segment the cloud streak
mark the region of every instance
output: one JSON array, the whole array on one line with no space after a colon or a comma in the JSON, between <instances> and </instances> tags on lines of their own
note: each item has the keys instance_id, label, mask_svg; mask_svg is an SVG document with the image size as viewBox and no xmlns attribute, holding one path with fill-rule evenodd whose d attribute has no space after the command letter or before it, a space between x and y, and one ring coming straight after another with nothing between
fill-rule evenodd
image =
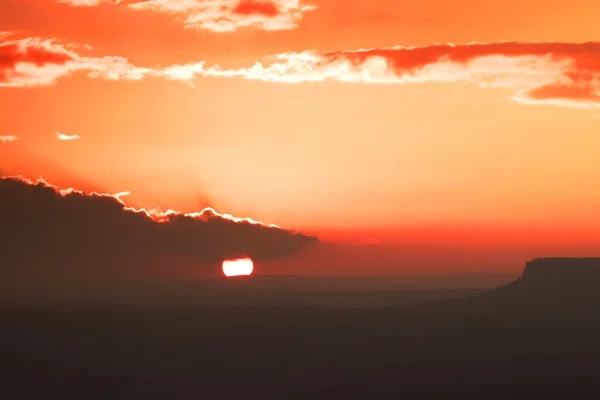
<instances>
[{"instance_id":1,"label":"cloud streak","mask_svg":"<svg viewBox=\"0 0 600 400\"><path fill-rule=\"evenodd\" d=\"M292 232L248 218L237 218L227 214L221 214L209 208L197 213L136 209L126 206L122 198L127 192L116 194L86 193L72 189L60 189L41 180L35 182L19 177L0 178L0 251L3 258L0 275L7 279L27 278L32 275L45 274L58 277L110 277L144 275L149 265L156 264L156 260L184 260L200 271L227 258L239 255L249 256L258 261L284 258L299 252L306 247L318 242L317 238ZM167 276L178 268L176 263L167 263L159 266Z\"/></svg>"},{"instance_id":2,"label":"cloud streak","mask_svg":"<svg viewBox=\"0 0 600 400\"><path fill-rule=\"evenodd\" d=\"M4 136L0 136L0 143L8 143L17 141L19 139L17 136L11 135L2 135Z\"/></svg>"},{"instance_id":3,"label":"cloud streak","mask_svg":"<svg viewBox=\"0 0 600 400\"><path fill-rule=\"evenodd\" d=\"M61 141L72 141L81 139L81 136L74 134L70 135L61 133L60 132L56 132L57 139Z\"/></svg>"},{"instance_id":4,"label":"cloud streak","mask_svg":"<svg viewBox=\"0 0 600 400\"><path fill-rule=\"evenodd\" d=\"M170 14L182 21L186 28L209 30L215 32L232 32L241 28L252 27L267 31L288 30L297 28L305 13L315 9L314 5L307 4L302 0L58 0L59 2L77 6L120 5L136 10L148 10Z\"/></svg>"},{"instance_id":5,"label":"cloud streak","mask_svg":"<svg viewBox=\"0 0 600 400\"><path fill-rule=\"evenodd\" d=\"M72 50L73 45L65 45L54 39L47 39L38 37L17 39L6 37L2 41L0 37L0 87L26 87L52 85L60 78L71 75L77 72L85 72L89 78L100 78L110 80L138 81L148 77L154 77L180 81L189 81L204 70L204 62L164 67L139 67L132 64L125 58L116 56L90 57L83 56Z\"/></svg>"},{"instance_id":6,"label":"cloud streak","mask_svg":"<svg viewBox=\"0 0 600 400\"><path fill-rule=\"evenodd\" d=\"M426 83L447 83L468 82L484 88L501 88L513 90L512 100L522 103L596 109L600 108L600 42L574 43L552 42L520 42L476 43L460 45L442 44L419 47L401 47L324 52L311 51L284 53L268 57L246 68L226 68L219 65L208 66L205 60L178 65L145 67L134 66L126 58L113 56L97 57L85 57L69 49L74 46L65 46L52 39L30 38L15 40L6 37L0 44L0 86L32 86L53 84L60 78L82 70L91 78L132 81L153 77L185 82L193 87L196 77L231 78L290 84L331 81L359 84L396 85Z\"/></svg>"},{"instance_id":7,"label":"cloud streak","mask_svg":"<svg viewBox=\"0 0 600 400\"><path fill-rule=\"evenodd\" d=\"M265 63L259 62L248 68L229 70L218 67L209 68L204 72L204 76L239 77L246 79L285 83L336 81L350 83L377 84L444 83L469 82L487 88L507 88L515 90L514 100L529 104L547 104L585 108L600 108L600 42L574 43L548 42L544 43L502 42L498 43L475 43L462 45L442 44L420 47L398 47L375 49L362 49L349 51L285 53L274 56Z\"/></svg>"}]
</instances>

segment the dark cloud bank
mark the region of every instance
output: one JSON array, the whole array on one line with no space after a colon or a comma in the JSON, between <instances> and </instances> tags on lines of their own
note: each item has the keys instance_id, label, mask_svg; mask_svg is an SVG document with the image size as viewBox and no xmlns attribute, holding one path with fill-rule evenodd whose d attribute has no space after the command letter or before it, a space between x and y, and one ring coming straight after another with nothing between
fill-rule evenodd
<instances>
[{"instance_id":1,"label":"dark cloud bank","mask_svg":"<svg viewBox=\"0 0 600 400\"><path fill-rule=\"evenodd\" d=\"M38 281L62 279L108 279L156 274L157 270L163 275L176 274L182 264L196 270L199 275L218 272L222 259L239 255L248 255L258 262L290 256L317 242L316 238L278 228L244 222L235 222L210 212L195 217L176 213L159 220L145 211L130 210L115 196L62 191L43 183L34 183L18 178L0 178L0 249L2 256L0 280L34 280Z\"/></svg>"}]
</instances>

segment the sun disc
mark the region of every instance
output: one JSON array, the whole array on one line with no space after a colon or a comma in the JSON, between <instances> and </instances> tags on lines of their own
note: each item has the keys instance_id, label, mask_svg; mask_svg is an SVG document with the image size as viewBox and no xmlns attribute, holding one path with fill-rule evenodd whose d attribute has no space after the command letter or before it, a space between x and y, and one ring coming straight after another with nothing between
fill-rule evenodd
<instances>
[{"instance_id":1,"label":"sun disc","mask_svg":"<svg viewBox=\"0 0 600 400\"><path fill-rule=\"evenodd\" d=\"M253 261L249 258L240 258L238 259L234 259L224 260L222 264L222 269L225 276L229 277L240 276L244 276L251 275L253 271Z\"/></svg>"}]
</instances>

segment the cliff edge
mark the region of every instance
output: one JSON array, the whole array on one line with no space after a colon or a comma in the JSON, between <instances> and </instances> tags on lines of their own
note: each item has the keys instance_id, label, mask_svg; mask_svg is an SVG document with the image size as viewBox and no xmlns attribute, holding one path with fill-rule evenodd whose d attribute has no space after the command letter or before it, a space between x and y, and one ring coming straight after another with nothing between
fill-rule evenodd
<instances>
[{"instance_id":1,"label":"cliff edge","mask_svg":"<svg viewBox=\"0 0 600 400\"><path fill-rule=\"evenodd\" d=\"M522 274L517 280L487 292L472 297L476 304L483 305L489 309L505 310L513 312L524 311L539 313L551 313L563 312L569 309L581 312L585 310L596 312L600 299L600 258L552 258L538 258L528 261Z\"/></svg>"},{"instance_id":2,"label":"cliff edge","mask_svg":"<svg viewBox=\"0 0 600 400\"><path fill-rule=\"evenodd\" d=\"M600 291L600 257L590 258L562 258L552 257L550 258L537 258L527 262L521 277L521 282L526 285L561 286L577 286L586 287L590 285L596 286Z\"/></svg>"}]
</instances>

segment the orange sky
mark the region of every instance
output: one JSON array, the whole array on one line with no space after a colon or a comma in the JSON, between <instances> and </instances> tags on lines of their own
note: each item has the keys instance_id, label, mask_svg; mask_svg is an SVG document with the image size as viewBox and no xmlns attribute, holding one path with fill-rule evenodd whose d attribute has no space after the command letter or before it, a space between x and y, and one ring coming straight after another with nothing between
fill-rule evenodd
<instances>
[{"instance_id":1,"label":"orange sky","mask_svg":"<svg viewBox=\"0 0 600 400\"><path fill-rule=\"evenodd\" d=\"M222 8L208 9L203 1L141 0L123 2L80 0L3 0L0 7L0 73L0 171L42 177L55 184L114 193L130 190L127 202L137 206L170 208L188 212L211 206L220 211L253 218L337 240L391 244L400 271L408 253L396 251L408 243L459 245L464 253L496 246L489 259L499 252L514 254L505 268L521 268L509 263L531 255L521 247L528 242L535 251L578 255L595 251L600 233L600 164L597 160L600 143L600 2L593 0L496 1L448 0L311 1L282 0L270 2L218 0ZM59 140L57 133L79 136L73 140ZM486 256L473 261L485 271ZM374 49L351 54L347 50ZM287 57L269 57L290 52Z\"/></svg>"}]
</instances>

